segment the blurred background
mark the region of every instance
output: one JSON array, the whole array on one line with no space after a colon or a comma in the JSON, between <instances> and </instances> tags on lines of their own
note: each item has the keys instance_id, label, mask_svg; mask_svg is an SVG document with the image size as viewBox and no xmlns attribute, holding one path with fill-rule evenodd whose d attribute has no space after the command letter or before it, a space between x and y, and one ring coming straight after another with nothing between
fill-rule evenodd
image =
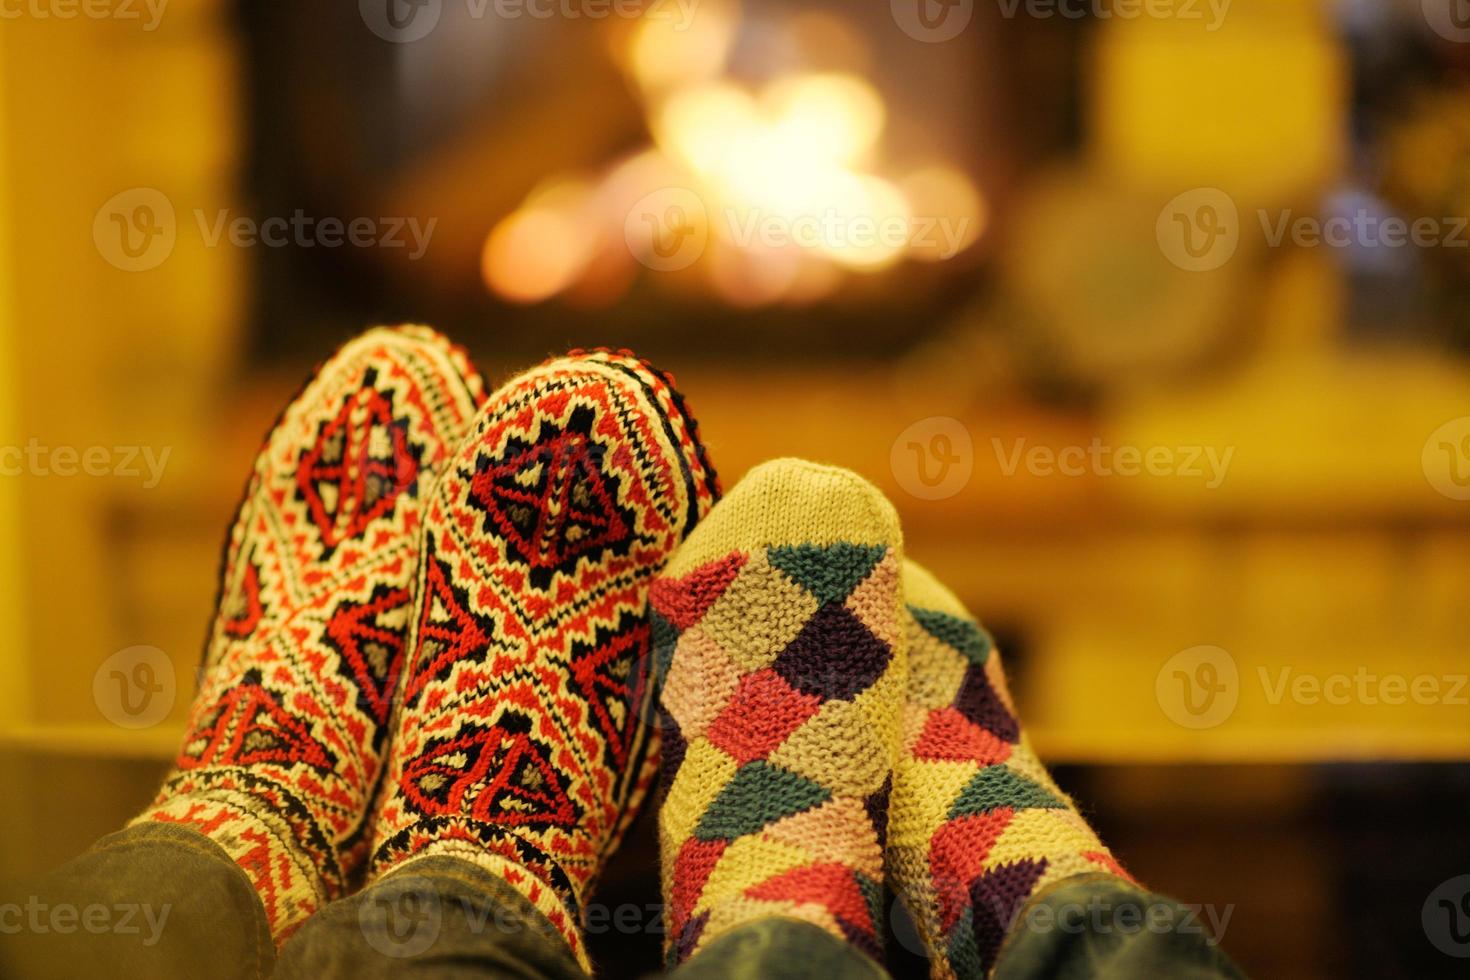
<instances>
[{"instance_id":1,"label":"blurred background","mask_svg":"<svg viewBox=\"0 0 1470 980\"><path fill-rule=\"evenodd\" d=\"M569 346L633 347L677 374L728 487L761 459L796 454L855 468L887 491L902 514L910 553L949 582L1000 639L1036 747L1142 881L1214 912L1227 950L1256 977L1426 977L1463 970L1470 921L1445 918L1437 899L1464 900L1470 873L1470 657L1470 6L1463 0L909 0L863 4L801 0L237 0L12 0L0 9L0 540L0 869L32 872L70 857L145 805L177 744L212 603L219 546L258 442L305 373L351 333L376 322L428 321L468 346L492 381ZM645 820L608 875L607 904L658 902L651 820ZM107 693L107 666L144 647L163 695L142 712ZM591 935L609 977L655 968L658 935ZM921 975L897 923L895 975Z\"/></svg>"}]
</instances>

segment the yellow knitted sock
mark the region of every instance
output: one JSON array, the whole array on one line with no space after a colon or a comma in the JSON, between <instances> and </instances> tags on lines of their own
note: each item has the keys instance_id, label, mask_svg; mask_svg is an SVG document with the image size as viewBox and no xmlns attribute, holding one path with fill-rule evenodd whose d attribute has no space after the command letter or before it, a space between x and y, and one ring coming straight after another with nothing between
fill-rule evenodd
<instances>
[{"instance_id":1,"label":"yellow knitted sock","mask_svg":"<svg viewBox=\"0 0 1470 980\"><path fill-rule=\"evenodd\" d=\"M1128 877L1033 753L1017 719L998 654L990 638L957 598L927 571L909 561L903 569L904 621L911 666L901 759L895 773L886 860L893 887L908 908L930 953L933 977L967 980L988 974L1009 927L1028 897L1064 878L1083 873L1110 873Z\"/></svg>"},{"instance_id":2,"label":"yellow knitted sock","mask_svg":"<svg viewBox=\"0 0 1470 980\"><path fill-rule=\"evenodd\" d=\"M783 459L755 468L690 536L651 591L655 651L665 683L662 695L665 800L659 816L670 963L681 961L736 926L771 915L808 920L878 958L888 794L898 749L906 667L899 598L902 538L894 510L873 487L846 471Z\"/></svg>"}]
</instances>

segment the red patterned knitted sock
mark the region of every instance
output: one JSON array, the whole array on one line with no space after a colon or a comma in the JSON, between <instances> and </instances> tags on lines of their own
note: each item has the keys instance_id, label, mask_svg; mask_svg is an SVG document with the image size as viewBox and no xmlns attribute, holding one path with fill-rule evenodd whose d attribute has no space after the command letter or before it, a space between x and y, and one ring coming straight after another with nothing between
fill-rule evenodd
<instances>
[{"instance_id":1,"label":"red patterned knitted sock","mask_svg":"<svg viewBox=\"0 0 1470 980\"><path fill-rule=\"evenodd\" d=\"M906 669L898 596L902 545L896 514L877 490L849 472L794 460L779 460L754 469L695 532L654 587L652 603L661 673L666 800L658 811L670 963L685 960L725 933L761 918L780 917L808 920L878 960L882 930L883 847L893 766L897 761Z\"/></svg>"},{"instance_id":2,"label":"red patterned knitted sock","mask_svg":"<svg viewBox=\"0 0 1470 980\"><path fill-rule=\"evenodd\" d=\"M989 973L1014 919L1031 896L1070 877L1091 872L1128 877L1034 754L1015 714L999 656L991 640L956 597L925 570L910 562L903 570L905 621L911 667L901 760L895 772L886 857L893 888L905 902L930 953L933 976L939 980L977 980Z\"/></svg>"},{"instance_id":3,"label":"red patterned knitted sock","mask_svg":"<svg viewBox=\"0 0 1470 980\"><path fill-rule=\"evenodd\" d=\"M494 394L454 457L430 503L401 713L395 728L395 749L375 825L373 870L378 876L409 867L420 856L449 855L470 861L504 878L547 916L585 966L587 959L578 928L581 904L605 858L614 850L657 772L657 746L646 662L649 632L646 610L649 582L713 503L719 490L687 411L669 378L629 354L575 353L521 375Z\"/></svg>"},{"instance_id":4,"label":"red patterned knitted sock","mask_svg":"<svg viewBox=\"0 0 1470 980\"><path fill-rule=\"evenodd\" d=\"M343 893L345 877L362 858L364 817L380 772L390 710L401 664L418 554L424 499L483 400L483 383L462 352L426 327L378 328L348 343L316 372L278 421L260 453L226 546L219 602L178 766L140 821L161 821L191 826L215 841L248 873L260 896L277 942L283 942L319 905Z\"/></svg>"}]
</instances>

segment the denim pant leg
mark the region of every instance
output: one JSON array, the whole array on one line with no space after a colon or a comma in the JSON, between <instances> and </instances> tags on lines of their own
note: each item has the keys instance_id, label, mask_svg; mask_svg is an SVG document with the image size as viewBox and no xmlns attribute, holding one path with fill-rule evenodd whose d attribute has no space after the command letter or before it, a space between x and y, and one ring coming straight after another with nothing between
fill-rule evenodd
<instances>
[{"instance_id":1,"label":"denim pant leg","mask_svg":"<svg viewBox=\"0 0 1470 980\"><path fill-rule=\"evenodd\" d=\"M1031 899L1016 917L1001 947L991 980L1129 980L1140 977L1167 977L1173 980L1241 980L1242 975L1206 929L1198 913L1162 896L1147 892L1115 877L1087 875L1069 879Z\"/></svg>"},{"instance_id":2,"label":"denim pant leg","mask_svg":"<svg viewBox=\"0 0 1470 980\"><path fill-rule=\"evenodd\" d=\"M53 872L34 881L0 884L0 976L21 980L86 977L167 980L193 980L202 976L256 980L270 976L275 954L264 909L246 874L213 842L193 830L166 824L136 826L103 838L87 852Z\"/></svg>"},{"instance_id":3,"label":"denim pant leg","mask_svg":"<svg viewBox=\"0 0 1470 980\"><path fill-rule=\"evenodd\" d=\"M419 859L350 897L327 905L316 913L282 948L275 976L281 980L318 980L323 977L382 978L502 978L518 980L587 980L559 932L526 899L499 878L466 861L444 856Z\"/></svg>"}]
</instances>

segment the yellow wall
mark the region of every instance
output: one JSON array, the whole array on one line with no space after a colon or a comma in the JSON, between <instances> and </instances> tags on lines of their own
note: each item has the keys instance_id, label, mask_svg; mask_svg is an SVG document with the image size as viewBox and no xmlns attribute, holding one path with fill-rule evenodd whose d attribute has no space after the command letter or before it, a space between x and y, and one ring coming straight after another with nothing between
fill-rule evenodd
<instances>
[{"instance_id":1,"label":"yellow wall","mask_svg":"<svg viewBox=\"0 0 1470 980\"><path fill-rule=\"evenodd\" d=\"M6 625L7 642L0 644L0 720L0 724L23 722L28 699L24 697L27 687L24 671L28 646L22 616L25 604L19 512L19 484L17 479L0 477L0 622ZM7 175L8 143L6 121L7 78L0 70L0 447L20 443L18 419L16 415L13 336L15 328L11 273L10 237L13 226ZM0 30L0 66L7 64L5 34Z\"/></svg>"},{"instance_id":2,"label":"yellow wall","mask_svg":"<svg viewBox=\"0 0 1470 980\"><path fill-rule=\"evenodd\" d=\"M42 473L0 480L0 524L19 521L20 539L0 526L0 622L11 623L23 608L34 629L24 641L10 627L0 648L0 745L113 755L169 754L188 699L178 697L168 722L137 732L111 724L93 698L93 676L111 654L135 646L157 647L173 659L183 693L189 693L211 597L219 540L245 465L219 451L216 427L230 418L223 392L239 331L245 251L208 245L189 215L236 210L238 71L230 19L221 0L196 0L171 6L154 32L120 20L23 18L0 20L0 240L0 310L0 445L139 447L169 454L166 473L155 486L122 477L68 479ZM132 272L116 265L93 238L94 225L107 201L140 190L163 194L177 210L185 232L171 254L156 267ZM228 461L232 470L226 492L216 488L214 473ZM23 568L29 588L13 579Z\"/></svg>"}]
</instances>

